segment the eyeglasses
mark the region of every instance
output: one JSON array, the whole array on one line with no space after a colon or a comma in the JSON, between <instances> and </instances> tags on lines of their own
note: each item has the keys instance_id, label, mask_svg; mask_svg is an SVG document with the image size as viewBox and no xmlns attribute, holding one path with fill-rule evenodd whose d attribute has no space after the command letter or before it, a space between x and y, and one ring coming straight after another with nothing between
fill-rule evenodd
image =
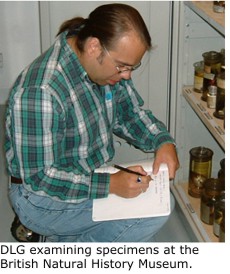
<instances>
[{"instance_id":1,"label":"eyeglasses","mask_svg":"<svg viewBox=\"0 0 230 274\"><path fill-rule=\"evenodd\" d=\"M132 66L122 65L116 65L116 63L114 59L112 57L109 52L103 44L102 46L103 48L107 54L108 55L115 66L115 67L120 75L120 73L123 73L129 71L133 71L137 69L141 66L141 62L136 65Z\"/></svg>"}]
</instances>

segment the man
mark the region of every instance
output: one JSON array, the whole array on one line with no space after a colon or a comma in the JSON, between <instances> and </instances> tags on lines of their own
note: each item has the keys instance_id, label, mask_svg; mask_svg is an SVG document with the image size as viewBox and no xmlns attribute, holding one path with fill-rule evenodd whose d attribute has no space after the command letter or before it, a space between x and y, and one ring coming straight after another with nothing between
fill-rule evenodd
<instances>
[{"instance_id":1,"label":"man","mask_svg":"<svg viewBox=\"0 0 230 274\"><path fill-rule=\"evenodd\" d=\"M151 49L151 39L145 24L137 10L125 4L111 4L98 7L86 19L77 17L65 22L61 27L56 42L20 74L13 87L9 100L6 119L6 155L12 183L9 194L12 205L21 222L29 229L46 237L47 241L106 242L119 241L149 241L166 221L167 217L98 222L92 222L92 199L107 197L110 192L125 198L132 198L147 190L150 178L141 166L128 167L141 174L141 184L137 184L137 175L121 171L111 175L94 172L97 168L110 161L114 157L113 134L118 135L143 151L155 151L155 158L152 172L157 173L161 162L168 165L170 178L174 178L176 170L179 166L174 141L162 123L154 117L151 112L141 109L143 102L133 85L131 78L132 71L140 66L142 58L146 51Z\"/></svg>"}]
</instances>

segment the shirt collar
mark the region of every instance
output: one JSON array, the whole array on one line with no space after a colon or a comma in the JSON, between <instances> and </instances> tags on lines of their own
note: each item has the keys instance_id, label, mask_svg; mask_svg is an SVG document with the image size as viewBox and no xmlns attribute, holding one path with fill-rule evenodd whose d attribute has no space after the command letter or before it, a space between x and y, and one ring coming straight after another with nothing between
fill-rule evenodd
<instances>
[{"instance_id":1,"label":"shirt collar","mask_svg":"<svg viewBox=\"0 0 230 274\"><path fill-rule=\"evenodd\" d=\"M68 32L66 31L62 33L61 33L59 38L60 40L61 47L63 47L66 53L70 57L72 62L75 62L74 66L76 67L77 73L79 76L83 81L92 82L89 78L87 73L84 68L81 64L77 55L72 49L67 42L67 36Z\"/></svg>"}]
</instances>

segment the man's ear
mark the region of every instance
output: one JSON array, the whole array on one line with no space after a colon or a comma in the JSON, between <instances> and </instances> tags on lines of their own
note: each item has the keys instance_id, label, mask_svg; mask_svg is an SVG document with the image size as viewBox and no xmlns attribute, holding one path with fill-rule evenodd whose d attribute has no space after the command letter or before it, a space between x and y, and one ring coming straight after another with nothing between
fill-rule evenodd
<instances>
[{"instance_id":1,"label":"man's ear","mask_svg":"<svg viewBox=\"0 0 230 274\"><path fill-rule=\"evenodd\" d=\"M90 37L92 38L88 38L88 40L86 44L86 48L84 49L86 49L89 56L94 57L92 56L97 57L101 54L102 48L101 44L98 38L94 37Z\"/></svg>"}]
</instances>

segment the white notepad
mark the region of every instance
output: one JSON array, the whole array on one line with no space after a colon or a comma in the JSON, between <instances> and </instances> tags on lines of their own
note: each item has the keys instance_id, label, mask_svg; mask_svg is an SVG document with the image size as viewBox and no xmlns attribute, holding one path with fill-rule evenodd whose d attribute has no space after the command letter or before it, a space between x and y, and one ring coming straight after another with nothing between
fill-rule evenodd
<instances>
[{"instance_id":1,"label":"white notepad","mask_svg":"<svg viewBox=\"0 0 230 274\"><path fill-rule=\"evenodd\" d=\"M114 194L109 194L108 198L95 199L93 202L93 210L92 217L93 221L101 221L121 219L138 218L153 217L162 216L166 216L170 214L170 189L169 180L168 169L166 164L162 164L159 171L157 175L152 175L152 161L141 161L124 165L125 167L129 166L138 165L142 165L145 170L152 178L149 187L147 191L134 198L123 198L118 196ZM119 171L113 167L104 167L96 170L96 172L113 173Z\"/></svg>"}]
</instances>

